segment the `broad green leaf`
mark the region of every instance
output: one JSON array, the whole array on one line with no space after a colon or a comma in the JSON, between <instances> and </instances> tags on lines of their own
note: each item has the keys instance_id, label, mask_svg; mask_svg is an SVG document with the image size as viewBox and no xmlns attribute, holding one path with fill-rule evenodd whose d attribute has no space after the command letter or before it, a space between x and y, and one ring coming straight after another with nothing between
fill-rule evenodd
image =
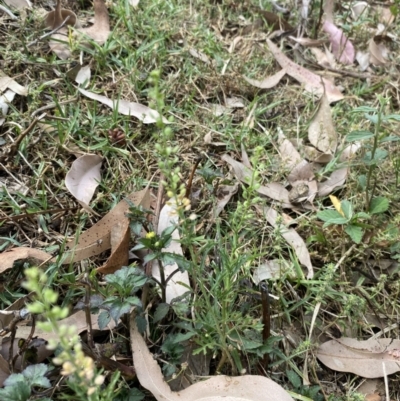
<instances>
[{"instance_id":1,"label":"broad green leaf","mask_svg":"<svg viewBox=\"0 0 400 401\"><path fill-rule=\"evenodd\" d=\"M363 235L363 231L361 227L353 225L348 225L345 229L345 231L356 244L358 244L361 242Z\"/></svg>"},{"instance_id":2,"label":"broad green leaf","mask_svg":"<svg viewBox=\"0 0 400 401\"><path fill-rule=\"evenodd\" d=\"M302 382L299 375L295 372L292 370L287 370L286 373L286 375L293 387L297 388L301 388L302 386Z\"/></svg>"},{"instance_id":3,"label":"broad green leaf","mask_svg":"<svg viewBox=\"0 0 400 401\"><path fill-rule=\"evenodd\" d=\"M365 140L372 138L374 135L375 134L369 131L354 131L352 132L346 136L346 140L347 142L351 142Z\"/></svg>"},{"instance_id":4,"label":"broad green leaf","mask_svg":"<svg viewBox=\"0 0 400 401\"><path fill-rule=\"evenodd\" d=\"M173 340L172 340L174 344L179 343L180 343L189 339L196 335L196 332L192 331L185 333L180 333L173 337Z\"/></svg>"},{"instance_id":5,"label":"broad green leaf","mask_svg":"<svg viewBox=\"0 0 400 401\"><path fill-rule=\"evenodd\" d=\"M396 121L400 121L400 115L394 114L390 114L392 115L388 115L384 117L385 122L387 120L391 120L391 119Z\"/></svg>"},{"instance_id":6,"label":"broad green leaf","mask_svg":"<svg viewBox=\"0 0 400 401\"><path fill-rule=\"evenodd\" d=\"M383 197L376 197L371 200L370 206L370 210L369 210L371 214L377 214L382 213L387 211L389 207L389 202L387 198Z\"/></svg>"},{"instance_id":7,"label":"broad green leaf","mask_svg":"<svg viewBox=\"0 0 400 401\"><path fill-rule=\"evenodd\" d=\"M47 365L43 364L37 364L35 365L31 365L25 368L25 369L22 373L23 375L31 386L37 386L45 388L50 388L51 386L50 382L45 375L47 373L48 369Z\"/></svg>"},{"instance_id":8,"label":"broad green leaf","mask_svg":"<svg viewBox=\"0 0 400 401\"><path fill-rule=\"evenodd\" d=\"M105 329L109 322L110 322L111 318L110 314L106 311L102 311L98 316L98 325L100 330L101 330Z\"/></svg>"},{"instance_id":9,"label":"broad green leaf","mask_svg":"<svg viewBox=\"0 0 400 401\"><path fill-rule=\"evenodd\" d=\"M114 320L117 323L121 316L130 311L131 307L130 303L118 301L113 304L112 304L109 312L111 316Z\"/></svg>"},{"instance_id":10,"label":"broad green leaf","mask_svg":"<svg viewBox=\"0 0 400 401\"><path fill-rule=\"evenodd\" d=\"M324 210L317 213L317 217L323 221L325 221L327 222L333 219L342 218L342 216L338 211L330 209L326 209L328 210Z\"/></svg>"},{"instance_id":11,"label":"broad green leaf","mask_svg":"<svg viewBox=\"0 0 400 401\"><path fill-rule=\"evenodd\" d=\"M4 389L0 389L0 400L7 401L26 401L30 398L31 392L31 390L27 383L23 382L21 382L17 384L19 385L14 385L5 387Z\"/></svg>"},{"instance_id":12,"label":"broad green leaf","mask_svg":"<svg viewBox=\"0 0 400 401\"><path fill-rule=\"evenodd\" d=\"M154 323L161 321L167 314L169 310L170 306L169 304L165 303L161 303L157 306L153 319Z\"/></svg>"},{"instance_id":13,"label":"broad green leaf","mask_svg":"<svg viewBox=\"0 0 400 401\"><path fill-rule=\"evenodd\" d=\"M349 220L352 217L353 213L353 209L352 205L349 201L345 200L344 200L342 201L341 202L341 207L345 217Z\"/></svg>"}]
</instances>

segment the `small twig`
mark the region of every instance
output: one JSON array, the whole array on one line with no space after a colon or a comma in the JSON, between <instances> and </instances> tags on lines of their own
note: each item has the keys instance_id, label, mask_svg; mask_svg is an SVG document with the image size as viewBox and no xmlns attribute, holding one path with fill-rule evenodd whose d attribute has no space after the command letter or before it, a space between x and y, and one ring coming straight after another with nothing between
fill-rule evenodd
<instances>
[{"instance_id":1,"label":"small twig","mask_svg":"<svg viewBox=\"0 0 400 401\"><path fill-rule=\"evenodd\" d=\"M196 161L192 168L187 185L186 190L185 196L186 198L190 198L191 191L194 175L197 168L199 164L202 159L202 156L199 156Z\"/></svg>"},{"instance_id":2,"label":"small twig","mask_svg":"<svg viewBox=\"0 0 400 401\"><path fill-rule=\"evenodd\" d=\"M64 208L57 208L45 210L41 210L36 212L20 214L21 215L10 216L0 217L0 223L7 221L18 221L18 220L43 214L54 213L64 212L74 210L76 210L80 207L74 206L76 207Z\"/></svg>"},{"instance_id":3,"label":"small twig","mask_svg":"<svg viewBox=\"0 0 400 401\"><path fill-rule=\"evenodd\" d=\"M30 47L38 43L39 41L44 39L50 36L58 31L63 27L65 26L65 25L68 21L70 17L71 16L67 16L65 20L61 23L62 24L51 31L45 34L31 42L27 44L27 47Z\"/></svg>"},{"instance_id":4,"label":"small twig","mask_svg":"<svg viewBox=\"0 0 400 401\"><path fill-rule=\"evenodd\" d=\"M52 109L58 106L58 105L62 105L74 102L76 102L78 98L76 97L74 97L74 98L56 103L56 102L51 103L38 109L34 111L31 115L32 119L34 117L41 112L44 111Z\"/></svg>"},{"instance_id":5,"label":"small twig","mask_svg":"<svg viewBox=\"0 0 400 401\"><path fill-rule=\"evenodd\" d=\"M31 330L28 336L25 340L23 344L20 348L18 352L14 357L12 361L12 365L13 369L19 356L23 356L22 355L26 350L29 346L32 340L33 336L35 332L35 315L31 314L32 323ZM21 370L25 369L24 368L22 361L21 362Z\"/></svg>"},{"instance_id":6,"label":"small twig","mask_svg":"<svg viewBox=\"0 0 400 401\"><path fill-rule=\"evenodd\" d=\"M270 311L269 294L268 287L267 283L261 283L260 285L262 304L263 327L263 344L270 338ZM267 369L269 362L269 355L265 352L263 359L265 369Z\"/></svg>"},{"instance_id":7,"label":"small twig","mask_svg":"<svg viewBox=\"0 0 400 401\"><path fill-rule=\"evenodd\" d=\"M92 349L94 349L93 332L90 309L90 295L91 285L88 281L84 280L79 280L80 283L84 285L86 289L85 292L85 313L86 321L88 328L87 332L88 338L88 346ZM86 273L87 278L88 277L89 273Z\"/></svg>"},{"instance_id":8,"label":"small twig","mask_svg":"<svg viewBox=\"0 0 400 401\"><path fill-rule=\"evenodd\" d=\"M13 14L9 9L4 6L0 4L0 10L1 10L10 16L10 18L15 19L13 20L17 20L19 18Z\"/></svg>"},{"instance_id":9,"label":"small twig","mask_svg":"<svg viewBox=\"0 0 400 401\"><path fill-rule=\"evenodd\" d=\"M20 134L16 140L11 146L8 155L6 155L6 159L11 159L15 154L24 138L29 134L40 120L44 118L46 114L44 112L43 114L33 120L31 124L22 132Z\"/></svg>"}]
</instances>

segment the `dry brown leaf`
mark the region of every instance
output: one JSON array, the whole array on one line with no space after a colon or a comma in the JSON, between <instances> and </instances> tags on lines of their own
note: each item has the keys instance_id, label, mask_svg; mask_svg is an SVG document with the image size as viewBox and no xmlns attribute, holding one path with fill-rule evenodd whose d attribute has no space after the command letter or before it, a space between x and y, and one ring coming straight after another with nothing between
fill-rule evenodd
<instances>
[{"instance_id":1,"label":"dry brown leaf","mask_svg":"<svg viewBox=\"0 0 400 401\"><path fill-rule=\"evenodd\" d=\"M369 6L367 2L363 1L359 1L351 6L351 9L352 17L354 20L358 20L361 16L366 17L368 13Z\"/></svg>"},{"instance_id":2,"label":"dry brown leaf","mask_svg":"<svg viewBox=\"0 0 400 401\"><path fill-rule=\"evenodd\" d=\"M57 28L68 18L64 26L80 26L79 22L75 13L70 10L63 9L61 4L61 0L57 0L56 7L54 11L50 11L47 15L45 21L46 27L52 30ZM64 31L67 32L67 30Z\"/></svg>"},{"instance_id":3,"label":"dry brown leaf","mask_svg":"<svg viewBox=\"0 0 400 401\"><path fill-rule=\"evenodd\" d=\"M318 196L321 197L325 196L329 194L336 188L342 186L345 182L350 168L346 166L339 169L333 172L327 180L320 183L318 183ZM342 162L346 162L351 159L351 158L361 146L359 142L355 142L344 149L341 155L339 160Z\"/></svg>"},{"instance_id":4,"label":"dry brown leaf","mask_svg":"<svg viewBox=\"0 0 400 401\"><path fill-rule=\"evenodd\" d=\"M289 201L288 196L288 192L281 183L270 183L266 185L261 185L257 190L257 192L277 201L282 202L282 207L292 207ZM247 184L250 182L252 175L252 171L242 163L238 162L225 153L221 158L233 167L234 172L237 179L242 182Z\"/></svg>"},{"instance_id":5,"label":"dry brown leaf","mask_svg":"<svg viewBox=\"0 0 400 401\"><path fill-rule=\"evenodd\" d=\"M267 89L275 87L280 81L286 73L286 69L282 69L277 73L273 75L268 77L261 81L250 78L244 76L244 79L250 84L258 88L263 89Z\"/></svg>"},{"instance_id":6,"label":"dry brown leaf","mask_svg":"<svg viewBox=\"0 0 400 401\"><path fill-rule=\"evenodd\" d=\"M189 50L189 53L194 57L209 65L211 62L208 56L204 53L195 49L196 48L191 47Z\"/></svg>"},{"instance_id":7,"label":"dry brown leaf","mask_svg":"<svg viewBox=\"0 0 400 401\"><path fill-rule=\"evenodd\" d=\"M69 48L68 39L68 26L75 27L80 27L79 21L75 13L70 10L62 9L61 4L61 0L57 0L57 2L55 10L48 13L45 20L46 27L51 30L53 30L61 26L68 17L68 19L63 27L50 37L49 44L50 49L57 55L60 59L65 60L71 57L71 52Z\"/></svg>"},{"instance_id":8,"label":"dry brown leaf","mask_svg":"<svg viewBox=\"0 0 400 401\"><path fill-rule=\"evenodd\" d=\"M178 271L174 273L178 268L178 263L172 263L168 265L164 264L164 271L166 281L173 272L174 274L167 284L166 291L166 302L170 304L172 300L183 295L189 291L190 285L189 275L187 271ZM179 223L179 218L176 210L176 206L171 199L160 211L157 232L160 236L164 230L172 226L177 226ZM172 239L168 247L164 248L163 251L176 254L183 257L183 251L180 242L180 237L178 229L175 229L172 234ZM152 268L152 276L156 278L159 282L161 279L158 261L154 261Z\"/></svg>"},{"instance_id":9,"label":"dry brown leaf","mask_svg":"<svg viewBox=\"0 0 400 401\"><path fill-rule=\"evenodd\" d=\"M338 61L344 64L353 64L355 57L355 50L353 45L349 39L345 36L342 30L337 27L330 21L325 21L322 28L329 36L331 44L332 51Z\"/></svg>"},{"instance_id":10,"label":"dry brown leaf","mask_svg":"<svg viewBox=\"0 0 400 401\"><path fill-rule=\"evenodd\" d=\"M87 154L80 157L73 162L70 169L66 175L65 184L69 192L80 202L87 206L90 202L98 185L99 185L101 179L100 170L103 159L99 155Z\"/></svg>"},{"instance_id":11,"label":"dry brown leaf","mask_svg":"<svg viewBox=\"0 0 400 401\"><path fill-rule=\"evenodd\" d=\"M213 220L217 218L231 198L237 193L239 184L235 183L234 185L220 185L218 188L217 193L218 201L213 213Z\"/></svg>"},{"instance_id":12,"label":"dry brown leaf","mask_svg":"<svg viewBox=\"0 0 400 401\"><path fill-rule=\"evenodd\" d=\"M94 40L97 44L101 45L105 43L108 38L110 34L110 29L109 16L107 8L103 0L93 0L94 10L94 24L87 28L82 28L78 30L78 32L89 37Z\"/></svg>"},{"instance_id":13,"label":"dry brown leaf","mask_svg":"<svg viewBox=\"0 0 400 401\"><path fill-rule=\"evenodd\" d=\"M400 340L387 338L377 339L379 340L370 339L363 342L353 338L341 337L343 338L327 341L318 348L316 355L319 360L331 369L342 372L350 372L366 378L379 378L400 371ZM382 367L384 363L385 369Z\"/></svg>"},{"instance_id":14,"label":"dry brown leaf","mask_svg":"<svg viewBox=\"0 0 400 401\"><path fill-rule=\"evenodd\" d=\"M11 90L7 90L4 94L0 96L0 126L2 126L5 121L5 117L8 113L9 105L13 100L15 96L15 92Z\"/></svg>"},{"instance_id":15,"label":"dry brown leaf","mask_svg":"<svg viewBox=\"0 0 400 401\"><path fill-rule=\"evenodd\" d=\"M7 88L8 89L17 94L21 96L27 96L28 92L27 88L17 83L16 81L5 74L0 69L0 93L4 92Z\"/></svg>"},{"instance_id":16,"label":"dry brown leaf","mask_svg":"<svg viewBox=\"0 0 400 401\"><path fill-rule=\"evenodd\" d=\"M264 208L264 214L269 224L278 229L279 232L288 244L292 247L295 252L300 263L306 267L308 271L307 276L308 280L312 278L314 274L309 252L304 241L294 229L288 228L280 222L282 218L274 209L270 208Z\"/></svg>"},{"instance_id":17,"label":"dry brown leaf","mask_svg":"<svg viewBox=\"0 0 400 401\"><path fill-rule=\"evenodd\" d=\"M296 148L291 141L287 139L280 129L278 133L278 138L279 150L281 158L281 163L284 168L290 172L290 171L303 160Z\"/></svg>"},{"instance_id":18,"label":"dry brown leaf","mask_svg":"<svg viewBox=\"0 0 400 401\"><path fill-rule=\"evenodd\" d=\"M5 4L16 9L31 8L32 8L32 3L28 0L4 0Z\"/></svg>"},{"instance_id":19,"label":"dry brown leaf","mask_svg":"<svg viewBox=\"0 0 400 401\"><path fill-rule=\"evenodd\" d=\"M153 356L149 351L144 340L138 331L135 320L135 314L133 312L130 319L130 334L134 365L138 379L141 385L152 393L155 398L159 401L198 401L202 400L213 401L244 401L248 400L259 401L294 401L284 389L274 382L266 377L246 375L238 377L219 376L215 376L209 379L195 384L179 392L173 392L165 381L160 368Z\"/></svg>"},{"instance_id":20,"label":"dry brown leaf","mask_svg":"<svg viewBox=\"0 0 400 401\"><path fill-rule=\"evenodd\" d=\"M28 259L40 264L46 261L50 261L52 257L51 255L45 252L38 249L31 248L25 247L17 247L5 252L0 254L0 274L7 270L12 268L14 263L18 260L24 260Z\"/></svg>"},{"instance_id":21,"label":"dry brown leaf","mask_svg":"<svg viewBox=\"0 0 400 401\"><path fill-rule=\"evenodd\" d=\"M325 48L325 51L323 51L314 47L310 49L316 59L317 63L322 66L324 67L331 68L336 68L336 65L335 60L333 55L329 50Z\"/></svg>"},{"instance_id":22,"label":"dry brown leaf","mask_svg":"<svg viewBox=\"0 0 400 401\"><path fill-rule=\"evenodd\" d=\"M320 96L322 96L325 92L329 102L330 103L343 99L344 97L337 87L333 85L330 81L317 75L292 61L285 55L280 50L271 40L267 39L268 46L273 55L282 68L285 69L286 73L299 82L304 85L305 90Z\"/></svg>"},{"instance_id":23,"label":"dry brown leaf","mask_svg":"<svg viewBox=\"0 0 400 401\"><path fill-rule=\"evenodd\" d=\"M332 160L333 156L334 155L329 154L325 154L323 153L311 146L304 146L302 149L304 152L305 157L308 161L322 164L326 164L330 162Z\"/></svg>"},{"instance_id":24,"label":"dry brown leaf","mask_svg":"<svg viewBox=\"0 0 400 401\"><path fill-rule=\"evenodd\" d=\"M129 219L125 217L122 221L118 221L111 229L110 236L111 250L111 254L109 258L104 265L96 269L97 272L101 274L111 274L118 270L123 266L127 266L129 259L129 246L130 236Z\"/></svg>"},{"instance_id":25,"label":"dry brown leaf","mask_svg":"<svg viewBox=\"0 0 400 401\"><path fill-rule=\"evenodd\" d=\"M313 146L325 154L334 154L338 144L338 137L335 129L333 123L331 111L328 99L325 95L323 95L317 112L313 118L308 130L308 139Z\"/></svg>"},{"instance_id":26,"label":"dry brown leaf","mask_svg":"<svg viewBox=\"0 0 400 401\"><path fill-rule=\"evenodd\" d=\"M369 42L369 46L370 58L369 60L373 65L378 66L382 66L387 64L388 63L389 53L383 41L379 41L379 39L377 43L377 36L374 36Z\"/></svg>"},{"instance_id":27,"label":"dry brown leaf","mask_svg":"<svg viewBox=\"0 0 400 401\"><path fill-rule=\"evenodd\" d=\"M113 100L105 96L100 95L83 89L81 88L77 88L82 94L90 99L98 101L114 110L118 111L121 114L126 115L133 116L137 118L142 121L146 124L155 123L158 119L160 115L157 111L150 108L141 104L120 99L118 100ZM169 125L169 121L166 118L162 117L164 123Z\"/></svg>"},{"instance_id":28,"label":"dry brown leaf","mask_svg":"<svg viewBox=\"0 0 400 401\"><path fill-rule=\"evenodd\" d=\"M66 264L86 259L99 254L111 248L111 228L118 222L120 222L128 218L124 215L129 211L129 205L126 200L122 200L105 216L92 227L81 234L77 235L75 239L66 244L68 251L64 253L63 264ZM149 201L149 193L148 188L141 191L132 193L126 197L126 199L136 205L147 205Z\"/></svg>"}]
</instances>

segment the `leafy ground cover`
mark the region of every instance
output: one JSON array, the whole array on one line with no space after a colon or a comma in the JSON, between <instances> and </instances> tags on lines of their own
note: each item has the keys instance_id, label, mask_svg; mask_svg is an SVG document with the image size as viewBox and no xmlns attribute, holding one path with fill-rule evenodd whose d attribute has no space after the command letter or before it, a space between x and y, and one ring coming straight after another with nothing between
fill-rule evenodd
<instances>
[{"instance_id":1,"label":"leafy ground cover","mask_svg":"<svg viewBox=\"0 0 400 401\"><path fill-rule=\"evenodd\" d=\"M1 47L0 72L0 243L1 303L0 398L6 400L60 399L83 400L197 399L242 394L243 399L357 400L399 397L399 327L399 148L398 35L396 2L308 2L163 1L67 2L55 4L37 1L32 4L7 0L0 10ZM236 376L236 390L229 377Z\"/></svg>"}]
</instances>

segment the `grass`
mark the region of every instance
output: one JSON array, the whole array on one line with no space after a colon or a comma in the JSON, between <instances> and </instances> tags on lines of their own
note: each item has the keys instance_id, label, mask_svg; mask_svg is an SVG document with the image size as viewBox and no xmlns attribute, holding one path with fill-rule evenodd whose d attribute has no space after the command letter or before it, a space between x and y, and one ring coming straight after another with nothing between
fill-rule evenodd
<instances>
[{"instance_id":1,"label":"grass","mask_svg":"<svg viewBox=\"0 0 400 401\"><path fill-rule=\"evenodd\" d=\"M388 152L388 156L372 169L363 158L374 146L373 140L364 141L344 186L334 193L339 199L348 199L356 212L366 211L366 191L390 200L389 211L368 219L367 233L356 246L339 224L325 228L315 212L288 213L296 220L296 231L306 240L315 270L315 278L306 280L296 257L275 229L268 225L256 206L266 206L270 201L257 195L256 185L242 186L209 230L205 231L217 201L218 187L236 182L220 155L227 153L239 161L242 147L246 149L261 183L277 182L286 183L276 149L277 131L280 127L288 138L304 139L318 102L310 95L304 94L297 83L286 77L274 88L264 91L251 87L241 76L260 79L276 72L277 66L263 43L269 28L259 29L243 37L229 53L229 48L243 25L248 25L258 17L248 3L170 0L142 1L136 11L126 1L114 2L110 10L112 33L106 44L84 51L83 61L91 67L92 76L88 90L108 96L158 106L153 86L149 81L152 71L159 70L158 91L164 102L163 115L174 118L171 138L164 139L162 128L122 115L80 95L67 73L79 58L80 49L75 45L72 60L63 61L50 54L46 41L27 49L25 45L41 35L37 10L29 12L24 21L0 26L4 38L0 42L3 72L29 87L29 98L16 97L0 132L6 143L3 150L32 122L32 113L42 106L55 102L43 121L47 129L36 127L27 135L14 158L0 165L0 178L6 184L0 192L0 250L24 245L57 253L66 238L92 226L99 218L82 211L62 183L77 151L103 155L102 179L91 206L102 217L130 192L144 188L160 170L158 144L178 146L179 179L185 183L198 156L202 156L192 187L192 211L198 216L194 222L186 218L180 227L185 255L191 263L190 272L193 295L192 313L170 310L159 325L150 319L150 338L156 344L152 350L159 358L166 373L180 372L179 354L184 350L165 341L175 334L193 330L192 342L211 357L210 374L267 374L287 389L318 400L322 397L331 400L357 399L356 390L362 379L352 374L334 372L318 362L313 353L318 345L331 337L346 336L365 339L397 322L399 286L398 267L387 270L380 266L382 260L390 259L396 264L399 257L399 149L396 141L384 142L385 137L396 134L398 120L385 120L377 133L380 147ZM363 113L353 113L359 106L381 107L379 96L386 99L382 110L385 115L396 114L399 107L397 89L390 81L396 73L397 54L393 52L391 65L374 69L374 78L366 79L341 76L340 83L345 89L346 99L332 106L333 119L341 140L352 131L374 129ZM290 265L280 277L269 281L271 300L271 338L263 346L261 293L252 280L254 268L273 258ZM60 294L59 303L63 306L73 306L85 294L78 282L85 276L80 266L51 266L47 269L48 285ZM21 286L24 271L20 268L3 274L2 309L27 292ZM217 117L210 112L211 104L224 104L224 98L234 96L242 98L247 108ZM370 37L367 27L374 20L367 20L364 25L354 26L349 35L357 46L365 46ZM308 358L308 377L320 389L315 394L297 383L296 375L302 376L306 354ZM126 135L126 145L118 147L110 141L109 130L120 129ZM398 378L396 374L389 377L390 397L398 397ZM154 306L148 311L152 317L160 301L154 286L148 295ZM137 382L120 380L115 386L122 392L139 386ZM189 54L191 47L206 54L211 61L207 64ZM86 1L74 5L79 14L90 15L91 7ZM317 211L332 206L327 196L315 201ZM88 261L88 270L103 264L106 254ZM223 142L224 146L206 145L203 139L210 131L215 142ZM319 302L321 306L310 338L311 318ZM92 286L103 290L101 278L91 274ZM124 328L114 331L113 338L124 339ZM399 336L398 327L384 335L394 338ZM251 124L242 124L254 108ZM150 184L156 194L158 186L157 177ZM270 364L268 369L262 363L267 352ZM352 25L341 8L337 14ZM370 172L368 188L361 186ZM15 218L29 212L33 217ZM101 339L104 343L113 342L109 337ZM317 6L311 13L318 15Z\"/></svg>"}]
</instances>

